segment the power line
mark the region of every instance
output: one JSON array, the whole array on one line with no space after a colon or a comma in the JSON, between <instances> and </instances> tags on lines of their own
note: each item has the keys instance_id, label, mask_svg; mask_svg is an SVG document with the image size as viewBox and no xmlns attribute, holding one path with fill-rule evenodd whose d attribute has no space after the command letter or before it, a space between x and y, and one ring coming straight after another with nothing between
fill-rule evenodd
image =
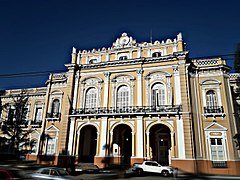
<instances>
[{"instance_id":1,"label":"power line","mask_svg":"<svg viewBox=\"0 0 240 180\"><path fill-rule=\"evenodd\" d=\"M47 71L37 71L21 73L2 74L0 74L0 78L9 78L28 77L32 76L30 77L45 76L50 74L48 73L59 73L65 71L63 70L51 70ZM208 56L196 57L190 57L190 59L200 60L201 59L208 58L225 57L226 57L238 55L240 54L234 53L232 54L215 55ZM230 61L230 59L226 59L224 60L229 61ZM235 60L233 59L231 59L231 60Z\"/></svg>"},{"instance_id":2,"label":"power line","mask_svg":"<svg viewBox=\"0 0 240 180\"><path fill-rule=\"evenodd\" d=\"M189 59L197 59L210 58L222 57L226 57L231 56L240 55L236 53L233 54L229 54L217 55L206 56L198 57L192 57Z\"/></svg>"},{"instance_id":3,"label":"power line","mask_svg":"<svg viewBox=\"0 0 240 180\"><path fill-rule=\"evenodd\" d=\"M50 73L58 73L64 71L62 70L51 70L49 71L39 71L31 72L21 73L5 74L0 74L0 78L11 78L22 77L26 77L30 75L35 77L36 76L44 76L49 74Z\"/></svg>"}]
</instances>

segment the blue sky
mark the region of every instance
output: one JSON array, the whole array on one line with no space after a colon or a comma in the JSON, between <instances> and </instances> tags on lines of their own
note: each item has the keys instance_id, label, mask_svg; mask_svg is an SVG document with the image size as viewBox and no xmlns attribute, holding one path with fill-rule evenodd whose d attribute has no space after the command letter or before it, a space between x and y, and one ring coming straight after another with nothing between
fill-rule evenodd
<instances>
[{"instance_id":1,"label":"blue sky","mask_svg":"<svg viewBox=\"0 0 240 180\"><path fill-rule=\"evenodd\" d=\"M64 64L69 63L71 58L71 50L74 45L78 49L88 49L104 47L110 47L115 39L120 36L122 32L126 32L139 42L150 40L150 32L152 29L153 40L161 40L169 38L173 38L181 31L191 57L199 57L215 55L230 54L235 52L236 46L240 41L240 35L239 10L240 2L232 0L224 1L211 0L191 1L186 0L182 2L178 0L165 1L159 0L89 0L85 1L79 0L0 0L0 89L32 87L44 86L48 76L27 76L20 78L2 78L1 74L10 74L41 71L65 70ZM229 58L230 66L233 59L234 58Z\"/></svg>"}]
</instances>

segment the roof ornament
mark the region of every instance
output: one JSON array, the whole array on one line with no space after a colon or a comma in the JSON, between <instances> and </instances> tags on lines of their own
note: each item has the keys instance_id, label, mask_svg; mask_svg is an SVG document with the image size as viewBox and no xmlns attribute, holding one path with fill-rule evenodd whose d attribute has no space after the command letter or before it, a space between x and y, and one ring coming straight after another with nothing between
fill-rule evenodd
<instances>
[{"instance_id":1,"label":"roof ornament","mask_svg":"<svg viewBox=\"0 0 240 180\"><path fill-rule=\"evenodd\" d=\"M182 40L182 33L180 32L177 36L177 40Z\"/></svg>"},{"instance_id":2,"label":"roof ornament","mask_svg":"<svg viewBox=\"0 0 240 180\"><path fill-rule=\"evenodd\" d=\"M136 45L136 40L131 37L127 35L128 34L124 32L124 34L123 32L120 38L116 38L118 39L113 43L112 47L113 49L126 48L131 47L135 45Z\"/></svg>"}]
</instances>

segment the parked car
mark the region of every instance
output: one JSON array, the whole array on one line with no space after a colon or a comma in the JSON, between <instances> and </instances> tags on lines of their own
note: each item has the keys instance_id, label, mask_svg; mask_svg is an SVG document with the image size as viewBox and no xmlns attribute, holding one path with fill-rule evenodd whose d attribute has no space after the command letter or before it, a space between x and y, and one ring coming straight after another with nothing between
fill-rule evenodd
<instances>
[{"instance_id":1,"label":"parked car","mask_svg":"<svg viewBox=\"0 0 240 180\"><path fill-rule=\"evenodd\" d=\"M165 177L173 174L173 169L169 166L163 166L158 163L155 161L145 161L141 164L134 164L132 170L138 173L139 175L143 173L143 172L156 173L162 174L164 177L165 175Z\"/></svg>"},{"instance_id":2,"label":"parked car","mask_svg":"<svg viewBox=\"0 0 240 180\"><path fill-rule=\"evenodd\" d=\"M0 167L0 179L3 180L11 180L15 179L13 180L17 179L15 180L20 179L18 180L22 179L20 180L24 179L26 180L29 179L33 179L29 176L28 178L27 174L24 174L21 170L14 168L4 167Z\"/></svg>"},{"instance_id":3,"label":"parked car","mask_svg":"<svg viewBox=\"0 0 240 180\"><path fill-rule=\"evenodd\" d=\"M63 180L67 180L71 179L68 172L65 169L56 167L44 167L46 168L41 168L36 171L32 174L32 177L35 179L51 179L56 180L54 179Z\"/></svg>"}]
</instances>

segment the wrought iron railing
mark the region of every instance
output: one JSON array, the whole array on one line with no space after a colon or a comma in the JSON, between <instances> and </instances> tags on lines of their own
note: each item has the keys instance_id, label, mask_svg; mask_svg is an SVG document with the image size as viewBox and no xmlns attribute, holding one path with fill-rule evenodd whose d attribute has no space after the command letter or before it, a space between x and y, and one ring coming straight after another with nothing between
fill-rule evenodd
<instances>
[{"instance_id":1,"label":"wrought iron railing","mask_svg":"<svg viewBox=\"0 0 240 180\"><path fill-rule=\"evenodd\" d=\"M117 114L121 113L126 114L126 113L130 114L137 113L175 113L177 114L182 111L182 106L180 105L161 105L159 106L136 106L118 107L113 107L107 108L103 107L89 108L82 108L75 110L74 109L72 115L77 114L75 115L86 114Z\"/></svg>"},{"instance_id":2,"label":"wrought iron railing","mask_svg":"<svg viewBox=\"0 0 240 180\"><path fill-rule=\"evenodd\" d=\"M227 162L225 161L212 161L212 167L215 168L227 168Z\"/></svg>"},{"instance_id":3,"label":"wrought iron railing","mask_svg":"<svg viewBox=\"0 0 240 180\"><path fill-rule=\"evenodd\" d=\"M36 127L41 127L42 123L42 121L31 121L31 126Z\"/></svg>"},{"instance_id":4,"label":"wrought iron railing","mask_svg":"<svg viewBox=\"0 0 240 180\"><path fill-rule=\"evenodd\" d=\"M224 113L223 107L221 106L208 106L204 107L204 113Z\"/></svg>"},{"instance_id":5,"label":"wrought iron railing","mask_svg":"<svg viewBox=\"0 0 240 180\"><path fill-rule=\"evenodd\" d=\"M61 113L57 112L59 113L47 113L46 117L49 118L55 118L56 119L61 117Z\"/></svg>"}]
</instances>

